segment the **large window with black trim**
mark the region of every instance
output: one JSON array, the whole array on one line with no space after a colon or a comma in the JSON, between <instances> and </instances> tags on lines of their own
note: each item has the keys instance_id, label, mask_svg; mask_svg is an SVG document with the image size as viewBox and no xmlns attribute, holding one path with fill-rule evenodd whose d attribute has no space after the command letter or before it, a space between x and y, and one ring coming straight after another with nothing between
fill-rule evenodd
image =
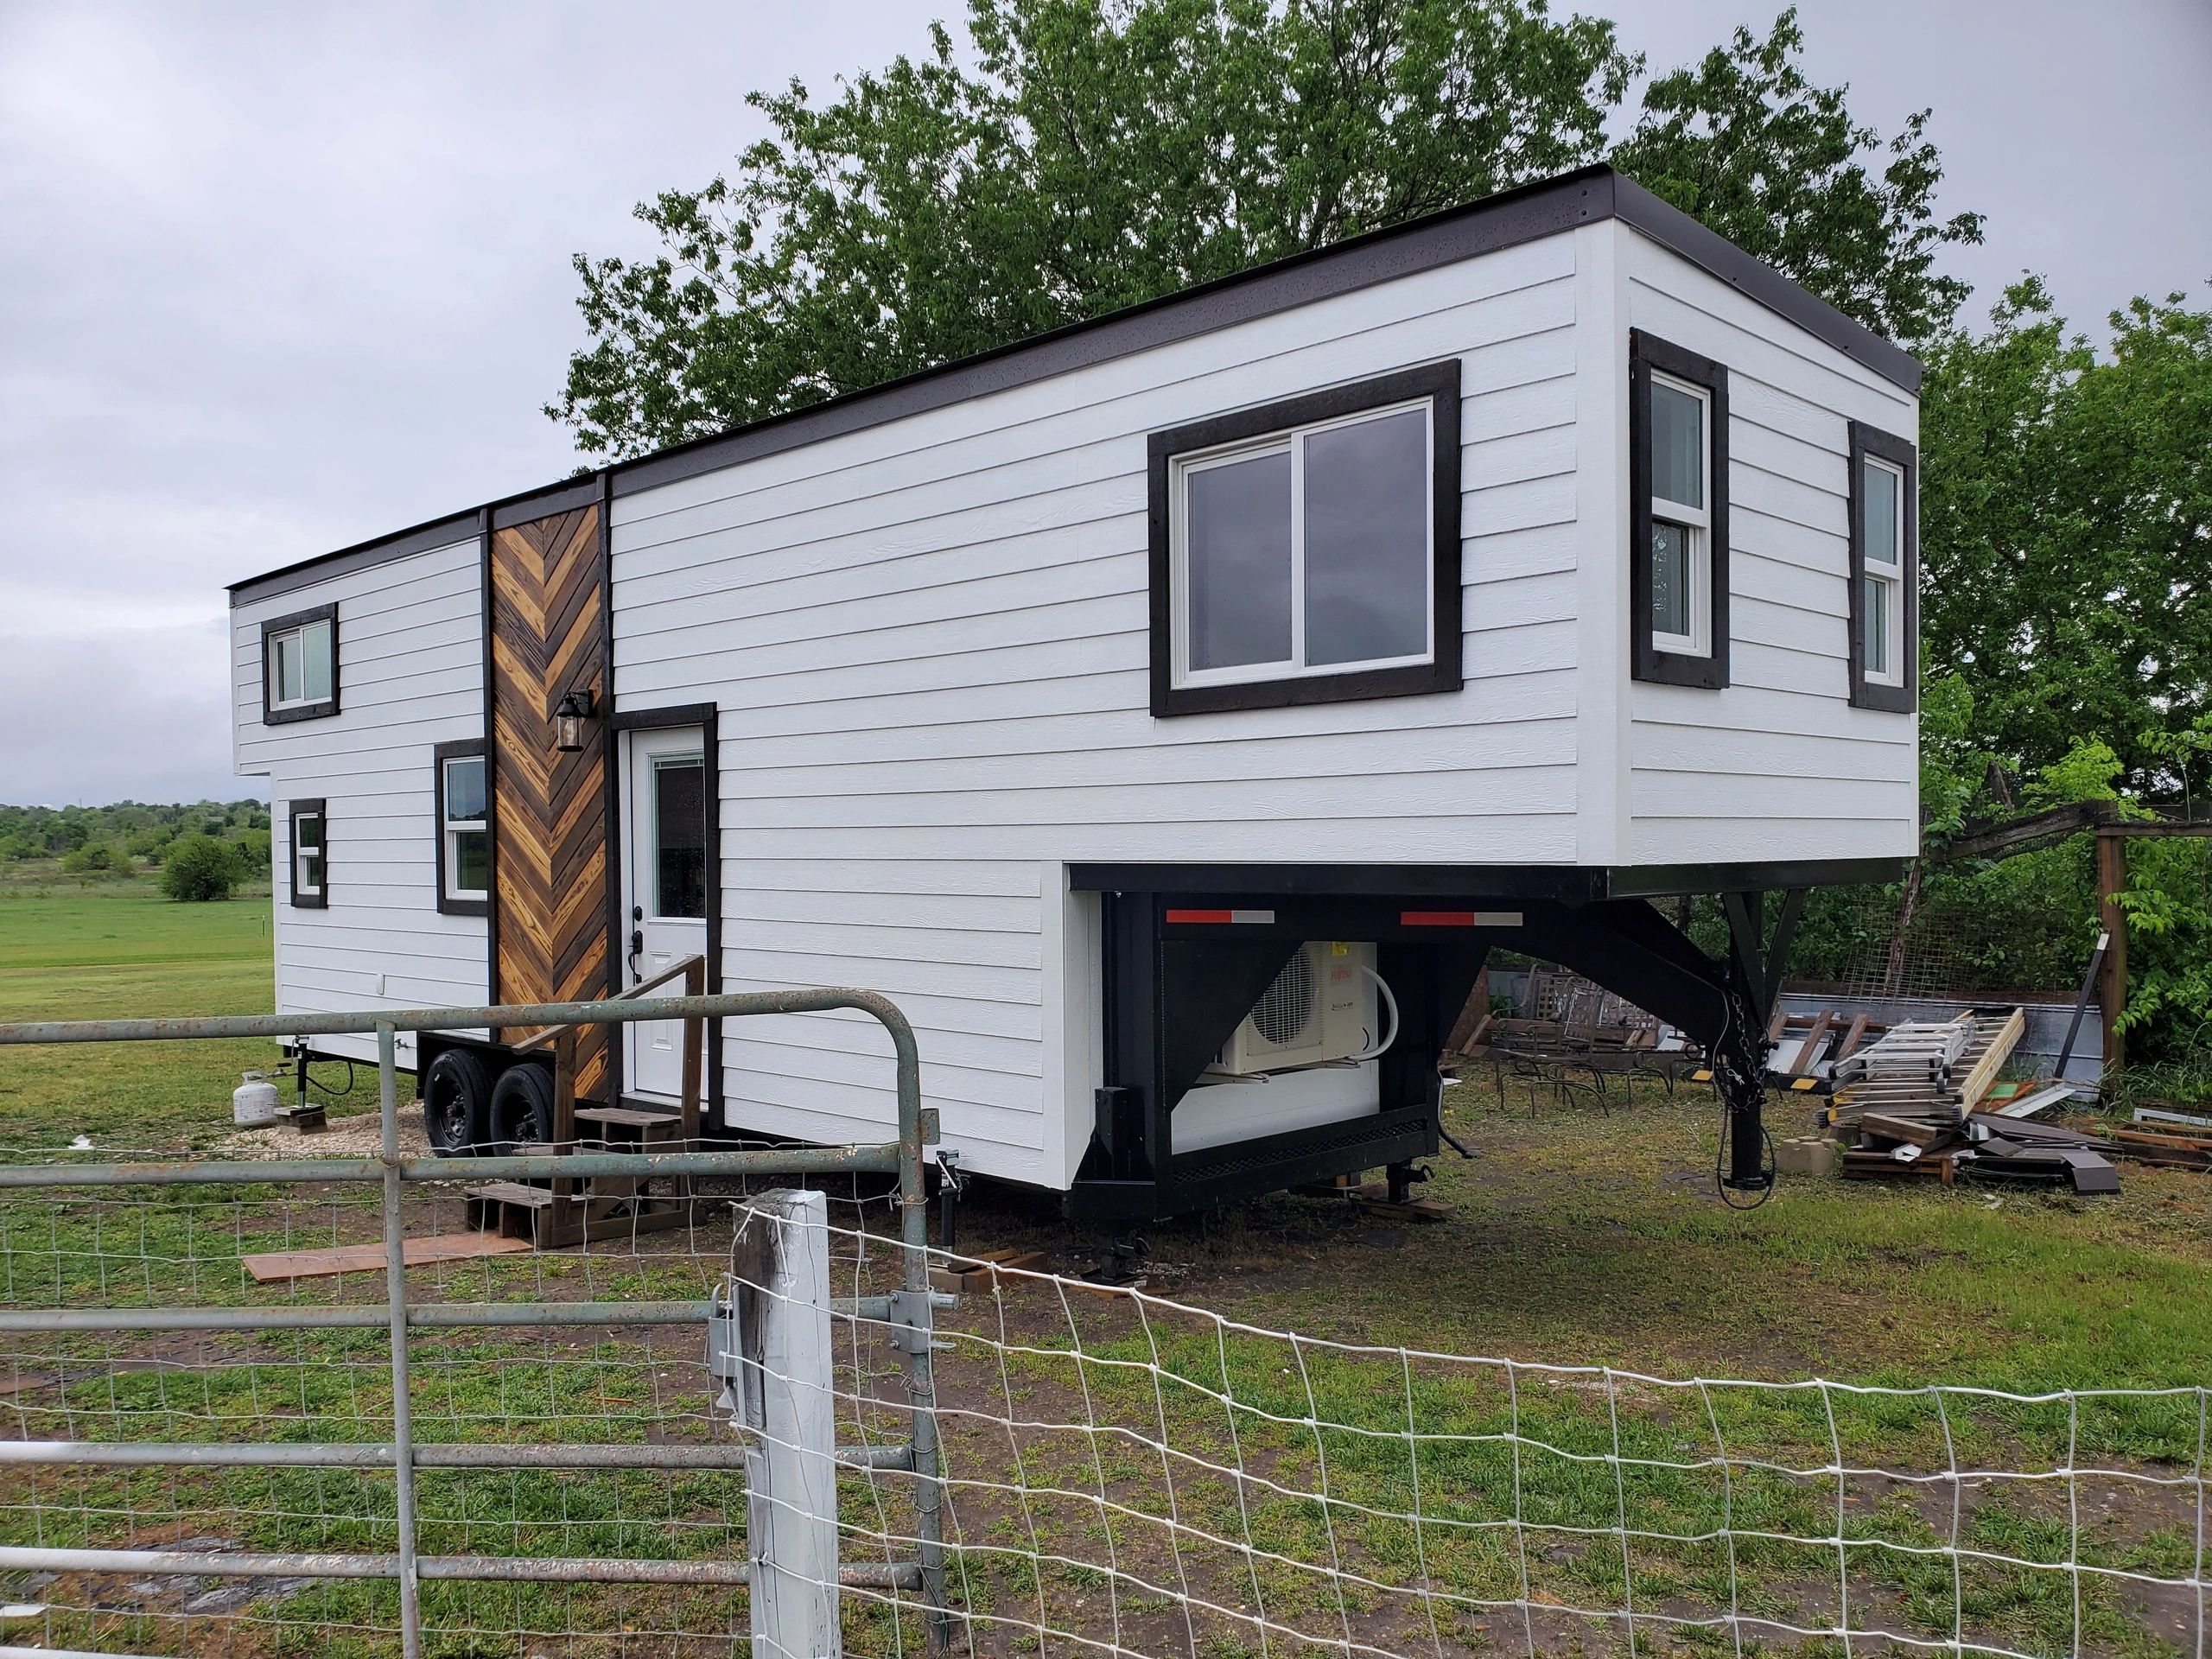
<instances>
[{"instance_id":1,"label":"large window with black trim","mask_svg":"<svg viewBox=\"0 0 2212 1659\"><path fill-rule=\"evenodd\" d=\"M1451 690L1460 686L1459 361L1454 359L1152 435L1150 442L1152 712L1165 715Z\"/></svg>"},{"instance_id":2,"label":"large window with black trim","mask_svg":"<svg viewBox=\"0 0 2212 1659\"><path fill-rule=\"evenodd\" d=\"M264 723L273 724L334 715L339 710L338 617L335 604L265 620L261 630Z\"/></svg>"},{"instance_id":3,"label":"large window with black trim","mask_svg":"<svg viewBox=\"0 0 2212 1659\"><path fill-rule=\"evenodd\" d=\"M1851 702L1855 706L1910 713L1916 705L1916 451L1905 439L1856 421L1850 425L1850 616Z\"/></svg>"},{"instance_id":4,"label":"large window with black trim","mask_svg":"<svg viewBox=\"0 0 2212 1659\"><path fill-rule=\"evenodd\" d=\"M1708 688L1729 683L1727 374L1722 365L1639 331L1630 332L1630 580L1632 674L1638 679Z\"/></svg>"},{"instance_id":5,"label":"large window with black trim","mask_svg":"<svg viewBox=\"0 0 2212 1659\"><path fill-rule=\"evenodd\" d=\"M437 909L448 914L482 915L487 913L491 865L486 747L480 739L437 744L434 750L436 827Z\"/></svg>"},{"instance_id":6,"label":"large window with black trim","mask_svg":"<svg viewBox=\"0 0 2212 1659\"><path fill-rule=\"evenodd\" d=\"M296 798L289 803L289 904L296 908L327 908L327 815L326 800L320 798Z\"/></svg>"}]
</instances>

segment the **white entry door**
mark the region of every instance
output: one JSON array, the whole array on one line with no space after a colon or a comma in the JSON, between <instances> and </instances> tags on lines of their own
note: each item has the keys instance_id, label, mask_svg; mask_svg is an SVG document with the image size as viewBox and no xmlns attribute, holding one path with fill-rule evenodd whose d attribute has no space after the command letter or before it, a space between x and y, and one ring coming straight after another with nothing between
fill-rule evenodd
<instances>
[{"instance_id":1,"label":"white entry door","mask_svg":"<svg viewBox=\"0 0 2212 1659\"><path fill-rule=\"evenodd\" d=\"M626 734L623 839L625 852L625 988L652 978L685 957L706 953L708 888L707 805L709 779L700 728L633 730ZM683 1026L667 1021L626 1025L627 1094L647 1100L674 1103L682 1092ZM683 995L680 982L650 995Z\"/></svg>"}]
</instances>

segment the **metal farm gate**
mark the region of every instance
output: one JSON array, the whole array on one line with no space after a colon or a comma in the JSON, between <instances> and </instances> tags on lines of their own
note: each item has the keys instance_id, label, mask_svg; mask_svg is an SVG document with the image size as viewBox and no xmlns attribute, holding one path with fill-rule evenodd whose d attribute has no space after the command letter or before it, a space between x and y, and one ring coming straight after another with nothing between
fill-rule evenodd
<instances>
[{"instance_id":1,"label":"metal farm gate","mask_svg":"<svg viewBox=\"0 0 2212 1659\"><path fill-rule=\"evenodd\" d=\"M645 1615L624 1603L602 1615L612 1641L643 1626L728 1651L732 1587L744 1586L758 1649L781 1648L772 1583L811 1573L827 1578L785 1620L829 1618L834 1651L837 1585L861 1589L899 1647L912 1618L937 1649L948 1640L931 1333L933 1310L951 1301L930 1291L923 1148L936 1140L910 1024L888 1000L866 990L829 989L358 1014L0 1025L0 1045L73 1045L373 1033L380 1143L375 1156L0 1162L1 1339L12 1351L14 1425L0 1448L11 1493L0 1567L33 1586L123 1578L218 1588L124 1629L86 1592L80 1617L42 1631L48 1653L78 1632L136 1650L264 1594L327 1595L322 1614L290 1619L284 1646L312 1624L327 1651L377 1651L396 1628L403 1659L425 1652L425 1586L517 1586L510 1636L549 1634L539 1609L604 1585L669 1599ZM898 1141L883 1145L608 1153L569 1145L527 1154L452 1159L403 1153L397 1034L682 1020L693 1043L709 1020L855 1009L882 1025L895 1052ZM410 1205L458 1207L460 1182L618 1183L634 1194L665 1179L696 1209L737 1217L722 1256L751 1260L772 1287L785 1264L747 1243L743 1207L710 1205L701 1182L870 1174L896 1177L895 1290L805 1309L875 1328L887 1353L870 1444L805 1447L804 1468L762 1413L763 1342L779 1343L775 1291L699 1268L710 1251L519 1252L439 1268L407 1234ZM350 1235L378 1300L293 1280L253 1285L235 1269L245 1241ZM836 1475L857 1470L894 1491L899 1517L878 1528L886 1560L836 1563ZM315 1546L262 1548L190 1536L194 1517L225 1502L246 1530ZM474 1647L495 1627L476 1609L433 1624L431 1650ZM778 1222L820 1217L821 1194L780 1192L754 1201ZM426 1296L408 1280L429 1265L470 1294ZM785 1525L774 1507L795 1489L827 1510ZM424 1515L424 1481L475 1479L480 1488L439 1496ZM488 1538L505 1548L423 1548L426 1529L443 1541ZM28 1637L20 1621L0 1630L0 1644ZM588 1633L565 1613L551 1636ZM546 1554L576 1535L599 1548Z\"/></svg>"}]
</instances>

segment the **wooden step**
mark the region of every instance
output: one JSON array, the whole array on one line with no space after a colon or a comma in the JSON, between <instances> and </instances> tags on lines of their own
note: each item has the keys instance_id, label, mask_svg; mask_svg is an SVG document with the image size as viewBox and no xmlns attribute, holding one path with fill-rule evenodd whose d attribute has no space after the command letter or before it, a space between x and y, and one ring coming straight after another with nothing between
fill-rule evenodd
<instances>
[{"instance_id":1,"label":"wooden step","mask_svg":"<svg viewBox=\"0 0 2212 1659\"><path fill-rule=\"evenodd\" d=\"M672 1129L680 1128L681 1119L677 1114L626 1108L578 1106L573 1113L577 1122L634 1128L642 1129L664 1126Z\"/></svg>"},{"instance_id":2,"label":"wooden step","mask_svg":"<svg viewBox=\"0 0 2212 1659\"><path fill-rule=\"evenodd\" d=\"M531 1208L547 1207L552 1204L554 1196L550 1188L530 1185L518 1182L501 1180L463 1188L465 1198L482 1201L516 1205Z\"/></svg>"}]
</instances>

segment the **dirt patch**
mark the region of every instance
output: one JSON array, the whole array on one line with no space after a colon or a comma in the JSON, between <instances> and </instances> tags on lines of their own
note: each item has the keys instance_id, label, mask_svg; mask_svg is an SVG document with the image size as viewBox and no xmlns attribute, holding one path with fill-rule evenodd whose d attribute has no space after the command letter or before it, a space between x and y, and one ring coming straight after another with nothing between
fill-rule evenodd
<instances>
[{"instance_id":1,"label":"dirt patch","mask_svg":"<svg viewBox=\"0 0 2212 1659\"><path fill-rule=\"evenodd\" d=\"M381 1153L380 1115L372 1110L344 1116L331 1116L326 1130L305 1134L283 1122L264 1128L239 1130L219 1142L215 1150L226 1156L253 1158L327 1158L374 1156ZM432 1149L428 1140L420 1101L403 1104L398 1114L403 1156L429 1156Z\"/></svg>"}]
</instances>

